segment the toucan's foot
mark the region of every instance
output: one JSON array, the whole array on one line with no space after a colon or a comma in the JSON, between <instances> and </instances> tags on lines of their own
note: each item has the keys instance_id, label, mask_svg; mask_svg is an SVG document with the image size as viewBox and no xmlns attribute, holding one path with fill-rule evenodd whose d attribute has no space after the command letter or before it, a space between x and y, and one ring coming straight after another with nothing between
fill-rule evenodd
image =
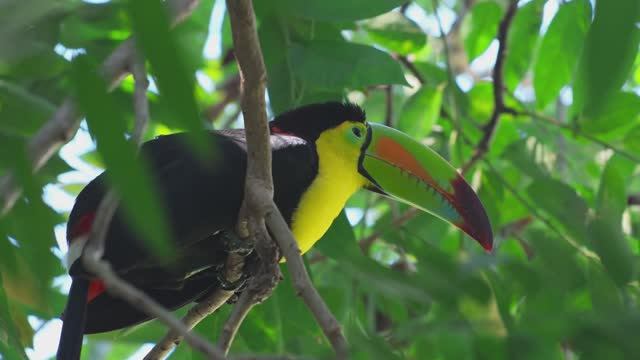
<instances>
[{"instance_id":1,"label":"toucan's foot","mask_svg":"<svg viewBox=\"0 0 640 360\"><path fill-rule=\"evenodd\" d=\"M236 233L232 231L222 231L220 235L224 241L225 249L228 253L233 253L245 257L249 255L253 252L254 248L253 242L249 239L242 239L236 235Z\"/></svg>"}]
</instances>

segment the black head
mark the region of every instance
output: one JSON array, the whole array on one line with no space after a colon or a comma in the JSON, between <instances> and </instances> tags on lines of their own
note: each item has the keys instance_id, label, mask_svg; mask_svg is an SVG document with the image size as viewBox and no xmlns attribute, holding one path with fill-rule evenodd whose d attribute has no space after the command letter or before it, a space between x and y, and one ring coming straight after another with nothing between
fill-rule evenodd
<instances>
[{"instance_id":1,"label":"black head","mask_svg":"<svg viewBox=\"0 0 640 360\"><path fill-rule=\"evenodd\" d=\"M341 124L345 121L364 122L366 117L364 110L354 103L333 101L335 102L329 102L306 105L286 112L277 116L270 124L271 132L275 134L291 134L303 138L308 141L314 142L320 135L323 131L337 126Z\"/></svg>"}]
</instances>

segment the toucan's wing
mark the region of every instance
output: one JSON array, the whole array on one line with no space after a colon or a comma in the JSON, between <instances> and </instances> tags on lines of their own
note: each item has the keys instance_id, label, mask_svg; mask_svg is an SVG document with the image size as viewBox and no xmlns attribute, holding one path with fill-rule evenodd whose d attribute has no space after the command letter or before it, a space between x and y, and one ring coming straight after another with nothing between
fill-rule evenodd
<instances>
[{"instance_id":1,"label":"toucan's wing","mask_svg":"<svg viewBox=\"0 0 640 360\"><path fill-rule=\"evenodd\" d=\"M160 199L165 205L164 209L176 250L180 251L220 230L229 229L234 225L242 198L246 163L246 153L242 145L243 133L235 132L232 137L227 134L211 133L210 138L216 152L205 158L198 157L188 146L186 134L176 134L159 137L144 144L141 153L148 164ZM119 273L126 272L142 264L148 263L150 256L141 238L129 227L129 221L120 207L116 212L110 225L105 243L105 257ZM105 193L106 172L95 179L79 194L69 219L67 238L71 241L90 229L92 217ZM71 275L84 273L79 261L70 270Z\"/></svg>"},{"instance_id":2,"label":"toucan's wing","mask_svg":"<svg viewBox=\"0 0 640 360\"><path fill-rule=\"evenodd\" d=\"M168 135L149 141L143 146L142 155L150 166L152 174L166 207L177 254L170 265L157 263L145 248L142 241L130 230L124 213L119 209L112 220L106 239L105 257L122 276L169 309L181 307L215 288L218 268L226 258L227 254L217 232L221 230L233 231L243 194L246 160L243 131L234 130L211 134L211 140L217 150L216 155L204 161L194 155L186 144L184 135ZM276 186L274 197L284 216L289 221L301 195L317 172L317 159L314 148L297 137L273 135L271 139L273 154L273 173ZM92 279L87 296L86 333L109 331L132 325L150 319L147 315L123 301L108 294L99 279ZM105 193L104 178L102 174L82 191L70 216L68 238L73 239L79 230L86 231L90 228L83 219L94 212ZM70 272L74 276L81 276L85 274L80 261L75 263Z\"/></svg>"}]
</instances>

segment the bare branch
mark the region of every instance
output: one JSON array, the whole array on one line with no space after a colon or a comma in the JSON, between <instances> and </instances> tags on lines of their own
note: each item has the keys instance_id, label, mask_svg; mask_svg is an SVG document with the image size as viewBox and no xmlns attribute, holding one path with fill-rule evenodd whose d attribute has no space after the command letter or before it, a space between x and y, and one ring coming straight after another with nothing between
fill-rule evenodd
<instances>
[{"instance_id":1,"label":"bare branch","mask_svg":"<svg viewBox=\"0 0 640 360\"><path fill-rule=\"evenodd\" d=\"M191 330L199 323L209 315L221 307L233 295L233 291L227 291L219 289L202 301L192 307L181 321L187 329ZM173 329L171 329L152 349L145 357L144 360L157 360L164 359L169 352L182 341L183 337L181 334Z\"/></svg>"},{"instance_id":2,"label":"bare branch","mask_svg":"<svg viewBox=\"0 0 640 360\"><path fill-rule=\"evenodd\" d=\"M182 321L188 329L192 329L199 323L226 303L235 291L230 291L218 289L203 300L194 305L183 318ZM181 342L183 338L181 334L171 329L152 349L144 358L146 360L158 360L162 359L176 346ZM238 254L232 253L228 256L225 265L225 280L230 283L234 283L238 281L242 275L244 264L244 258Z\"/></svg>"},{"instance_id":3,"label":"bare branch","mask_svg":"<svg viewBox=\"0 0 640 360\"><path fill-rule=\"evenodd\" d=\"M506 12L499 25L497 39L499 43L499 47L493 72L493 85L494 107L490 120L484 127L484 131L483 136L476 147L475 151L469 161L463 165L462 169L467 170L470 168L487 153L501 115L506 113L513 114L517 114L514 110L506 106L504 102L504 82L503 69L507 53L507 39L510 26L518 8L517 1L511 0Z\"/></svg>"},{"instance_id":4,"label":"bare branch","mask_svg":"<svg viewBox=\"0 0 640 360\"><path fill-rule=\"evenodd\" d=\"M124 299L137 308L157 318L170 328L184 336L185 340L195 349L202 352L212 359L225 359L225 356L221 353L210 343L203 338L191 332L189 328L161 305L148 296L142 291L122 280L114 273L109 264L94 257L93 254L82 255L85 266L102 280L110 293Z\"/></svg>"},{"instance_id":5,"label":"bare branch","mask_svg":"<svg viewBox=\"0 0 640 360\"><path fill-rule=\"evenodd\" d=\"M204 112L204 116L211 121L215 121L222 113L228 104L237 101L240 95L240 75L235 75L230 79L223 83L219 90L221 90L224 94L222 99L216 103L208 107Z\"/></svg>"},{"instance_id":6,"label":"bare branch","mask_svg":"<svg viewBox=\"0 0 640 360\"><path fill-rule=\"evenodd\" d=\"M311 283L303 262L298 245L275 205L272 205L273 211L267 215L266 220L269 229L278 243L281 250L287 261L287 266L292 277L292 281L297 293L309 308L326 336L333 346L337 359L348 359L348 346L341 329L340 325L318 293Z\"/></svg>"},{"instance_id":7,"label":"bare branch","mask_svg":"<svg viewBox=\"0 0 640 360\"><path fill-rule=\"evenodd\" d=\"M423 76L420 72L415 66L411 60L405 56L401 55L402 56L396 56L396 58L401 64L405 66L410 73L422 84L424 84L425 80Z\"/></svg>"},{"instance_id":8,"label":"bare branch","mask_svg":"<svg viewBox=\"0 0 640 360\"><path fill-rule=\"evenodd\" d=\"M252 236L261 261L261 273L253 277L249 289L244 290L249 294L243 296L243 302L227 324L231 335L240 324L241 320L251 306L248 302L260 300L261 291L257 287L264 286L269 287L274 286L279 273L277 262L277 252L270 249L273 244L266 230L265 222L287 260L287 264L291 271L294 286L314 315L333 346L338 358L342 359L347 357L347 345L338 323L311 283L303 263L297 243L279 212L273 201L273 185L271 173L271 161L270 138L266 115L265 95L266 73L255 25L255 17L250 0L227 0L236 57L240 69L243 88L241 103L244 115L248 157L245 198L239 215L238 232L241 237ZM223 338L222 345L228 346ZM230 335L229 344L233 341ZM262 294L268 295L270 290Z\"/></svg>"},{"instance_id":9,"label":"bare branch","mask_svg":"<svg viewBox=\"0 0 640 360\"><path fill-rule=\"evenodd\" d=\"M34 173L41 169L52 156L57 152L60 147L72 139L79 126L81 114L78 113L73 99L68 96L54 114L38 131L30 140L27 146L27 151L31 164L31 168ZM131 37L115 49L102 65L102 73L109 83L111 89L117 86L125 75L130 71L129 66L135 50L135 45ZM16 180L14 174L10 173L0 178L0 217L4 216L12 208L22 191L21 185ZM171 14L173 27L189 16L199 2L198 0L168 0L167 5Z\"/></svg>"},{"instance_id":10,"label":"bare branch","mask_svg":"<svg viewBox=\"0 0 640 360\"><path fill-rule=\"evenodd\" d=\"M218 347L223 353L227 354L241 324L255 304L255 300L250 291L244 291L235 305L233 310L229 318L225 323L218 341Z\"/></svg>"}]
</instances>

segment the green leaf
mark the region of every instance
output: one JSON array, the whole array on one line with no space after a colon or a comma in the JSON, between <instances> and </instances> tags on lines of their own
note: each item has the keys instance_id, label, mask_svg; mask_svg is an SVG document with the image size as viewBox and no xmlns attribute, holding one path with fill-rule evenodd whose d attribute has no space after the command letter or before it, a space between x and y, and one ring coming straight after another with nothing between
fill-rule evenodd
<instances>
[{"instance_id":1,"label":"green leaf","mask_svg":"<svg viewBox=\"0 0 640 360\"><path fill-rule=\"evenodd\" d=\"M630 130L627 134L624 140L625 149L626 148L633 152L640 153L640 125L638 125Z\"/></svg>"},{"instance_id":2,"label":"green leaf","mask_svg":"<svg viewBox=\"0 0 640 360\"><path fill-rule=\"evenodd\" d=\"M295 75L302 80L304 89L325 90L341 90L345 88L360 88L373 85L390 84L406 85L403 72L399 64L388 54L369 46L335 41L317 41L306 45L294 44L291 49L291 62Z\"/></svg>"},{"instance_id":3,"label":"green leaf","mask_svg":"<svg viewBox=\"0 0 640 360\"><path fill-rule=\"evenodd\" d=\"M573 114L580 114L592 117L604 115L605 105L612 100L613 96L623 85L632 68L640 41L640 29L636 26L640 16L640 2L634 1L620 0L616 1L596 1L595 16L586 38L575 81Z\"/></svg>"},{"instance_id":4,"label":"green leaf","mask_svg":"<svg viewBox=\"0 0 640 360\"><path fill-rule=\"evenodd\" d=\"M534 85L537 107L542 109L557 97L562 87L568 84L573 76L589 25L591 17L591 7L588 0L576 0L562 5L553 19L542 41L534 68Z\"/></svg>"},{"instance_id":5,"label":"green leaf","mask_svg":"<svg viewBox=\"0 0 640 360\"><path fill-rule=\"evenodd\" d=\"M533 179L542 179L547 177L550 175L539 164L535 162L533 155L527 145L527 139L523 139L511 143L505 150L502 155L502 157L509 160L511 164L524 174L525 174Z\"/></svg>"},{"instance_id":6,"label":"green leaf","mask_svg":"<svg viewBox=\"0 0 640 360\"><path fill-rule=\"evenodd\" d=\"M126 213L133 221L134 228L141 234L149 246L160 255L169 255L169 232L162 206L157 196L148 170L145 164L141 163L136 155L136 150L133 144L125 139L126 126L123 116L110 94L106 92L106 84L96 74L85 56L80 56L74 60L72 76L76 87L75 94L81 108L87 115L86 119L91 133L97 140L97 149L109 169L108 179L117 191L124 206Z\"/></svg>"},{"instance_id":7,"label":"green leaf","mask_svg":"<svg viewBox=\"0 0 640 360\"><path fill-rule=\"evenodd\" d=\"M430 301L427 292L418 283L417 279L408 278L399 273L383 267L376 262L364 256L357 247L352 228L343 212L334 222L327 232L315 247L323 253L339 262L342 271L359 280L363 286L382 294L416 302Z\"/></svg>"},{"instance_id":8,"label":"green leaf","mask_svg":"<svg viewBox=\"0 0 640 360\"><path fill-rule=\"evenodd\" d=\"M390 51L405 55L413 53L423 48L426 43L426 36L417 24L399 12L394 11L377 17L362 23L362 27L367 31L370 37L375 43L384 47Z\"/></svg>"},{"instance_id":9,"label":"green leaf","mask_svg":"<svg viewBox=\"0 0 640 360\"><path fill-rule=\"evenodd\" d=\"M584 242L587 234L586 230L588 206L584 200L576 193L574 189L563 183L548 177L535 180L526 190L532 202L554 218L556 222L562 226L566 232L570 234L579 242Z\"/></svg>"},{"instance_id":10,"label":"green leaf","mask_svg":"<svg viewBox=\"0 0 640 360\"><path fill-rule=\"evenodd\" d=\"M296 102L297 92L292 66L289 54L289 48L291 44L289 29L280 17L273 16L266 18L260 23L258 32L263 53L266 68L269 79L267 86L269 95L270 105L276 115L293 108Z\"/></svg>"},{"instance_id":11,"label":"green leaf","mask_svg":"<svg viewBox=\"0 0 640 360\"><path fill-rule=\"evenodd\" d=\"M638 123L640 112L640 96L635 93L629 92L616 92L615 94L611 94L608 102L604 104L601 112L597 115L593 117L587 116L583 117L580 121L581 130L594 134L608 133L625 126L632 126Z\"/></svg>"},{"instance_id":12,"label":"green leaf","mask_svg":"<svg viewBox=\"0 0 640 360\"><path fill-rule=\"evenodd\" d=\"M504 66L505 82L505 86L509 89L513 91L529 68L537 42L539 38L539 29L542 21L543 7L546 1L540 0L533 0L519 8L514 18L508 33L506 58Z\"/></svg>"},{"instance_id":13,"label":"green leaf","mask_svg":"<svg viewBox=\"0 0 640 360\"><path fill-rule=\"evenodd\" d=\"M474 59L484 52L496 37L498 29L498 25L501 19L503 12L502 8L495 2L491 1L477 3L471 10L471 18L468 33L464 40L464 44L467 55L470 60Z\"/></svg>"},{"instance_id":14,"label":"green leaf","mask_svg":"<svg viewBox=\"0 0 640 360\"><path fill-rule=\"evenodd\" d=\"M430 133L432 127L439 118L443 96L444 84L436 86L423 85L417 92L407 99L401 110L398 122L398 129L418 139L422 138Z\"/></svg>"},{"instance_id":15,"label":"green leaf","mask_svg":"<svg viewBox=\"0 0 640 360\"><path fill-rule=\"evenodd\" d=\"M339 22L359 20L369 18L389 11L405 3L405 0L354 0L350 1L334 0L319 1L291 0L277 0L274 5L276 9L294 16L315 20Z\"/></svg>"},{"instance_id":16,"label":"green leaf","mask_svg":"<svg viewBox=\"0 0 640 360\"><path fill-rule=\"evenodd\" d=\"M181 120L181 125L189 132L193 146L203 154L211 154L200 117L199 111L195 97L195 80L193 70L188 68L176 42L174 33L169 31L169 21L167 13L161 1L153 0L138 0L129 2L129 10L135 35L140 40L135 42L139 46L153 68L160 93L160 100L167 103L167 109L172 112L174 117Z\"/></svg>"},{"instance_id":17,"label":"green leaf","mask_svg":"<svg viewBox=\"0 0 640 360\"><path fill-rule=\"evenodd\" d=\"M609 219L598 217L592 221L589 225L588 231L590 244L600 257L605 268L617 285L621 287L626 286L629 281L634 277L635 269L635 265L633 255L630 250L629 245L623 234L619 223L612 223Z\"/></svg>"},{"instance_id":18,"label":"green leaf","mask_svg":"<svg viewBox=\"0 0 640 360\"><path fill-rule=\"evenodd\" d=\"M79 156L82 160L91 165L95 167L103 169L106 167L100 155L97 150L91 150Z\"/></svg>"},{"instance_id":19,"label":"green leaf","mask_svg":"<svg viewBox=\"0 0 640 360\"><path fill-rule=\"evenodd\" d=\"M22 359L28 359L24 352L24 348L21 344L19 331L16 327L9 311L8 302L4 292L2 276L0 276L0 355L7 356L7 360Z\"/></svg>"},{"instance_id":20,"label":"green leaf","mask_svg":"<svg viewBox=\"0 0 640 360\"><path fill-rule=\"evenodd\" d=\"M615 155L610 158L605 167L600 184L596 206L596 211L597 215L609 219L614 223L621 224L623 213L627 207L627 188L632 178L636 164L626 158L619 155Z\"/></svg>"}]
</instances>

